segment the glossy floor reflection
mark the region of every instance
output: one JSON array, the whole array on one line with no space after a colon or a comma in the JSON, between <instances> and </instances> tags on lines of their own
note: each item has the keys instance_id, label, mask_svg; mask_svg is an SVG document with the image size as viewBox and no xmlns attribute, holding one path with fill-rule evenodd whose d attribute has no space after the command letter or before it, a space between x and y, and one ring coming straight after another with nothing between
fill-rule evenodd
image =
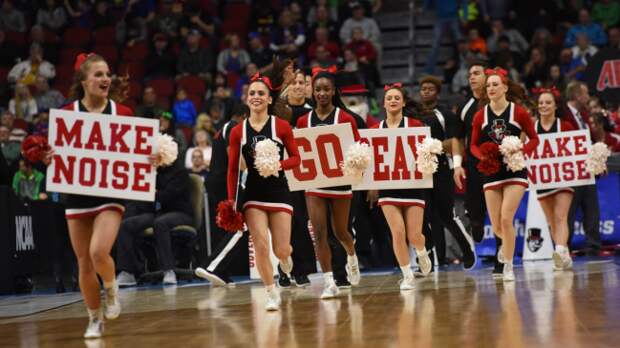
<instances>
[{"instance_id":1,"label":"glossy floor reflection","mask_svg":"<svg viewBox=\"0 0 620 348\"><path fill-rule=\"evenodd\" d=\"M516 268L517 282L509 284L491 280L489 268L467 273L457 271L441 272L430 278L418 280L416 291L398 292L398 275L364 276L360 287L342 293L341 297L327 301L317 300L322 284L315 278L311 288L284 291L282 311L270 314L264 310L265 291L258 285L243 285L233 289L211 288L204 284L189 287L122 291L123 313L120 318L107 324L104 339L85 342L81 337L87 322L82 302L27 317L0 320L0 347L216 347L460 347L618 347L620 326L620 258L588 262L576 262L574 272L553 272L548 262L530 264Z\"/></svg>"}]
</instances>

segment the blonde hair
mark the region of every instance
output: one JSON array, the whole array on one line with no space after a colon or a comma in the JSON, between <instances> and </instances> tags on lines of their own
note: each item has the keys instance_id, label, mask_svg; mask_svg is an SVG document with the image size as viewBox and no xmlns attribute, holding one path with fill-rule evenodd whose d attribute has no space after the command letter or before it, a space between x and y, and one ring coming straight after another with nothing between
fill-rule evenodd
<instances>
[{"instance_id":1,"label":"blonde hair","mask_svg":"<svg viewBox=\"0 0 620 348\"><path fill-rule=\"evenodd\" d=\"M88 72L92 64L98 62L106 62L102 56L95 54L91 54L80 66L78 70L74 74L72 84L69 91L69 100L78 100L84 98L85 93L81 83L88 77ZM109 92L109 98L117 102L122 102L128 97L129 91L129 75L125 74L124 76L113 76Z\"/></svg>"}]
</instances>

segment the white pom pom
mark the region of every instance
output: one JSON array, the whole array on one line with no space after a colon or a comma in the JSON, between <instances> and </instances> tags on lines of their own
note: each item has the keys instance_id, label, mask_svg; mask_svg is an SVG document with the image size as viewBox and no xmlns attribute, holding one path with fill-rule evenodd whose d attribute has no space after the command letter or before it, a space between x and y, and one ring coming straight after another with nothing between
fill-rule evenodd
<instances>
[{"instance_id":1,"label":"white pom pom","mask_svg":"<svg viewBox=\"0 0 620 348\"><path fill-rule=\"evenodd\" d=\"M345 155L345 159L340 165L345 176L354 178L358 181L361 181L364 172L370 164L372 157L372 152L370 147L368 144L360 142L356 142L350 145Z\"/></svg>"},{"instance_id":2,"label":"white pom pom","mask_svg":"<svg viewBox=\"0 0 620 348\"><path fill-rule=\"evenodd\" d=\"M443 146L440 140L428 137L429 138L425 138L423 142L417 146L417 155L416 164L417 170L423 174L428 175L432 174L436 172L438 168L438 160L437 156L443 153Z\"/></svg>"},{"instance_id":3,"label":"white pom pom","mask_svg":"<svg viewBox=\"0 0 620 348\"><path fill-rule=\"evenodd\" d=\"M157 166L162 167L168 166L172 164L177 159L178 155L178 145L170 135L164 134L158 134L156 139L157 143L157 151L159 159L159 162Z\"/></svg>"},{"instance_id":4,"label":"white pom pom","mask_svg":"<svg viewBox=\"0 0 620 348\"><path fill-rule=\"evenodd\" d=\"M505 156L509 154L512 154L521 151L523 147L523 143L521 141L519 137L513 136L508 136L504 138L503 139L501 144L499 147L501 153Z\"/></svg>"},{"instance_id":5,"label":"white pom pom","mask_svg":"<svg viewBox=\"0 0 620 348\"><path fill-rule=\"evenodd\" d=\"M607 170L606 162L611 153L606 144L601 142L597 142L591 147L590 151L586 160L586 170L587 170L595 175L599 175L603 173Z\"/></svg>"},{"instance_id":6,"label":"white pom pom","mask_svg":"<svg viewBox=\"0 0 620 348\"><path fill-rule=\"evenodd\" d=\"M515 152L507 154L503 156L503 162L507 165L508 169L514 172L520 171L526 167L525 158L522 152L518 151L519 152Z\"/></svg>"},{"instance_id":7,"label":"white pom pom","mask_svg":"<svg viewBox=\"0 0 620 348\"><path fill-rule=\"evenodd\" d=\"M256 143L255 148L255 161L254 166L262 177L267 177L272 176L278 177L281 169L280 158L280 150L277 144L269 138Z\"/></svg>"}]
</instances>

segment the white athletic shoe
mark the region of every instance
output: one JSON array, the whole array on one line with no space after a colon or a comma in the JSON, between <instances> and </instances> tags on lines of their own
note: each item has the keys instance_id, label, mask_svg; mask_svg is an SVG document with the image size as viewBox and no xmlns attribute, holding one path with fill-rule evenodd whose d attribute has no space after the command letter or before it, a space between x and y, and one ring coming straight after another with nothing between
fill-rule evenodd
<instances>
[{"instance_id":1,"label":"white athletic shoe","mask_svg":"<svg viewBox=\"0 0 620 348\"><path fill-rule=\"evenodd\" d=\"M503 274L503 278L502 278L504 282L510 282L515 281L515 277L513 269L513 265L508 263L505 263L504 265Z\"/></svg>"},{"instance_id":2,"label":"white athletic shoe","mask_svg":"<svg viewBox=\"0 0 620 348\"><path fill-rule=\"evenodd\" d=\"M268 311L276 311L280 309L281 301L280 292L276 289L274 289L270 291L267 291L267 302L264 308Z\"/></svg>"},{"instance_id":3,"label":"white athletic shoe","mask_svg":"<svg viewBox=\"0 0 620 348\"><path fill-rule=\"evenodd\" d=\"M280 261L280 267L282 271L283 272L289 276L290 279L290 274L293 269L293 261L290 255L284 263Z\"/></svg>"},{"instance_id":4,"label":"white athletic shoe","mask_svg":"<svg viewBox=\"0 0 620 348\"><path fill-rule=\"evenodd\" d=\"M415 289L415 279L412 275L411 277L406 277L400 280L400 290L402 291L406 291Z\"/></svg>"},{"instance_id":5,"label":"white athletic shoe","mask_svg":"<svg viewBox=\"0 0 620 348\"><path fill-rule=\"evenodd\" d=\"M133 274L123 271L121 271L117 276L116 281L120 288L121 287L129 287L136 286L137 284L136 278Z\"/></svg>"},{"instance_id":6,"label":"white athletic shoe","mask_svg":"<svg viewBox=\"0 0 620 348\"><path fill-rule=\"evenodd\" d=\"M225 286L227 285L226 281L214 273L210 272L203 268L199 267L195 269L195 275L199 277L207 280L214 286Z\"/></svg>"},{"instance_id":7,"label":"white athletic shoe","mask_svg":"<svg viewBox=\"0 0 620 348\"><path fill-rule=\"evenodd\" d=\"M330 280L325 282L325 286L323 291L320 297L322 299L328 299L335 298L339 293L339 289L333 279Z\"/></svg>"},{"instance_id":8,"label":"white athletic shoe","mask_svg":"<svg viewBox=\"0 0 620 348\"><path fill-rule=\"evenodd\" d=\"M358 260L356 254L354 257L353 255L354 261L350 262L351 263L347 262L346 267L345 267L347 275L347 280L352 284L350 285L355 286L359 285L360 279L361 278Z\"/></svg>"},{"instance_id":9,"label":"white athletic shoe","mask_svg":"<svg viewBox=\"0 0 620 348\"><path fill-rule=\"evenodd\" d=\"M120 315L121 311L121 306L120 302L118 298L118 282L112 287L105 290L105 308L104 315L106 319L111 320L116 319Z\"/></svg>"},{"instance_id":10,"label":"white athletic shoe","mask_svg":"<svg viewBox=\"0 0 620 348\"><path fill-rule=\"evenodd\" d=\"M432 263L429 256L429 252L427 250L426 253L422 254L418 254L418 262L420 269L421 272L423 276L426 276L431 272L432 268Z\"/></svg>"},{"instance_id":11,"label":"white athletic shoe","mask_svg":"<svg viewBox=\"0 0 620 348\"><path fill-rule=\"evenodd\" d=\"M573 261L568 251L565 251L565 252L561 254L563 268L564 270L568 270L572 269L573 265Z\"/></svg>"},{"instance_id":12,"label":"white athletic shoe","mask_svg":"<svg viewBox=\"0 0 620 348\"><path fill-rule=\"evenodd\" d=\"M553 270L556 271L560 271L564 269L564 261L561 254L559 252L555 251L554 251L552 255L553 265Z\"/></svg>"},{"instance_id":13,"label":"white athletic shoe","mask_svg":"<svg viewBox=\"0 0 620 348\"><path fill-rule=\"evenodd\" d=\"M89 319L89 323L83 337L87 339L94 339L99 338L102 336L104 329L104 325L103 321L98 319L99 318Z\"/></svg>"},{"instance_id":14,"label":"white athletic shoe","mask_svg":"<svg viewBox=\"0 0 620 348\"><path fill-rule=\"evenodd\" d=\"M165 271L163 279L163 284L166 285L176 285L177 283L176 275L173 270L167 270L169 271Z\"/></svg>"},{"instance_id":15,"label":"white athletic shoe","mask_svg":"<svg viewBox=\"0 0 620 348\"><path fill-rule=\"evenodd\" d=\"M501 246L498 252L497 257L498 262L502 264L506 264L506 261L503 254L503 249Z\"/></svg>"}]
</instances>

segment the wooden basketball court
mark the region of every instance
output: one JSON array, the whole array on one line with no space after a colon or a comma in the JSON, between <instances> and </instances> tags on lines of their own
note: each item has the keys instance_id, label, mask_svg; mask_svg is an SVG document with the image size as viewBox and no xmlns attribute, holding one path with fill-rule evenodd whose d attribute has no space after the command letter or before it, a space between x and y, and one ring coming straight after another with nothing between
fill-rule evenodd
<instances>
[{"instance_id":1,"label":"wooden basketball court","mask_svg":"<svg viewBox=\"0 0 620 348\"><path fill-rule=\"evenodd\" d=\"M552 272L550 261L530 264L515 269L517 282L507 284L491 279L490 269L479 269L472 272L443 271L417 281L417 290L401 293L398 289L399 274L363 274L361 286L343 292L339 298L332 300L318 300L322 285L321 277L312 278L312 286L305 289L292 288L282 292L283 304L280 312L264 311L265 292L258 283L238 285L234 288L212 288L205 282L175 287L120 290L124 313L117 320L106 323L104 338L86 341L82 338L87 322L83 301L33 315L0 319L0 347L219 347L529 347L620 347L620 258L576 262L574 272Z\"/></svg>"}]
</instances>

